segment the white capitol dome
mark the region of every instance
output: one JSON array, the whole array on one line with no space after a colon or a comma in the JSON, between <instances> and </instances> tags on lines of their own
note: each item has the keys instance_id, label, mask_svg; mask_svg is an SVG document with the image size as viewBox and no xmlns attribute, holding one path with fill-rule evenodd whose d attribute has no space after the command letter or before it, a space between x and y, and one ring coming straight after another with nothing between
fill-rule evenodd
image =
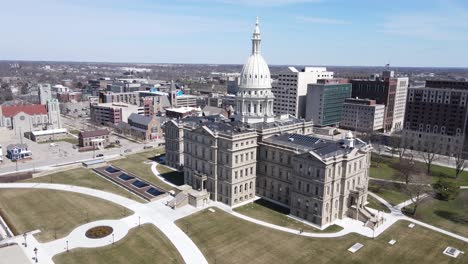
<instances>
[{"instance_id":1,"label":"white capitol dome","mask_svg":"<svg viewBox=\"0 0 468 264\"><path fill-rule=\"evenodd\" d=\"M257 18L252 38L252 52L242 70L240 78L239 90L236 96L236 119L246 123L274 122L273 104L274 100L274 96L271 90L271 80L269 68L267 64L260 53L260 46L261 40L259 27Z\"/></svg>"},{"instance_id":2,"label":"white capitol dome","mask_svg":"<svg viewBox=\"0 0 468 264\"><path fill-rule=\"evenodd\" d=\"M243 67L240 78L240 88L271 88L271 81L269 68L266 62L260 53L260 32L258 24L258 17L257 19L252 39L252 53Z\"/></svg>"}]
</instances>

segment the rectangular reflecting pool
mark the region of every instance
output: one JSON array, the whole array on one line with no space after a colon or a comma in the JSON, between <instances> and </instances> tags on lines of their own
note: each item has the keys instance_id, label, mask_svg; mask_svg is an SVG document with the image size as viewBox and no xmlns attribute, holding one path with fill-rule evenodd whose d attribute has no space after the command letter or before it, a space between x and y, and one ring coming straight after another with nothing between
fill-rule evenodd
<instances>
[{"instance_id":1,"label":"rectangular reflecting pool","mask_svg":"<svg viewBox=\"0 0 468 264\"><path fill-rule=\"evenodd\" d=\"M143 188L149 186L148 184L144 182L139 180L135 180L132 184L134 186L138 188Z\"/></svg>"},{"instance_id":2,"label":"rectangular reflecting pool","mask_svg":"<svg viewBox=\"0 0 468 264\"><path fill-rule=\"evenodd\" d=\"M127 175L127 174L124 173L118 176L118 177L123 180L126 181L134 179L135 177Z\"/></svg>"},{"instance_id":3,"label":"rectangular reflecting pool","mask_svg":"<svg viewBox=\"0 0 468 264\"><path fill-rule=\"evenodd\" d=\"M118 172L120 172L120 170L110 166L106 168L105 171L112 174Z\"/></svg>"},{"instance_id":4,"label":"rectangular reflecting pool","mask_svg":"<svg viewBox=\"0 0 468 264\"><path fill-rule=\"evenodd\" d=\"M146 192L154 196L157 196L163 194L165 193L155 188L151 187L152 188L149 188Z\"/></svg>"}]
</instances>

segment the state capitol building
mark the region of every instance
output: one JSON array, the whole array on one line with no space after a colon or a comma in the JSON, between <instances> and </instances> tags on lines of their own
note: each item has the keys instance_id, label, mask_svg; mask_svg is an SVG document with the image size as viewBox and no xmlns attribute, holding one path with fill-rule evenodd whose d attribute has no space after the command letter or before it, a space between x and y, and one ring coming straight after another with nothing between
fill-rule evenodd
<instances>
[{"instance_id":1,"label":"state capitol building","mask_svg":"<svg viewBox=\"0 0 468 264\"><path fill-rule=\"evenodd\" d=\"M166 165L183 170L185 184L199 191L206 191L211 200L218 201L233 207L253 201L257 196L289 208L291 215L305 220L321 228L331 225L335 220L350 217L366 221L373 217L363 206L367 203L368 183L368 172L370 164L371 146L357 138L349 131L343 140L334 141L313 137L313 124L288 115L276 116L273 111L274 96L271 90L271 80L269 68L261 53L261 36L257 19L252 38L252 48L251 53L241 72L239 90L236 96L236 113L233 119L224 119L219 116L201 117L191 117L165 122L164 127L166 142Z\"/></svg>"}]
</instances>

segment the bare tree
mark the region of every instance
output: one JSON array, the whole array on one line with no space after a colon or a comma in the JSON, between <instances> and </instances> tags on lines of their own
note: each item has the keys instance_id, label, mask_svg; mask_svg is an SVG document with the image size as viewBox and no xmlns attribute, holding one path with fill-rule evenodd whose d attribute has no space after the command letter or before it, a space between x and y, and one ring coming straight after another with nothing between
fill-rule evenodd
<instances>
[{"instance_id":1,"label":"bare tree","mask_svg":"<svg viewBox=\"0 0 468 264\"><path fill-rule=\"evenodd\" d=\"M453 157L454 157L455 161L455 178L456 180L465 169L466 167L466 162L465 157L463 153L463 151L458 151L460 152L455 153Z\"/></svg>"},{"instance_id":2,"label":"bare tree","mask_svg":"<svg viewBox=\"0 0 468 264\"><path fill-rule=\"evenodd\" d=\"M423 159L425 164L426 164L427 171L426 171L429 176L431 173L431 169L433 162L434 161L438 159L437 148L435 147L435 143L432 143L430 147L418 152L419 156Z\"/></svg>"},{"instance_id":3,"label":"bare tree","mask_svg":"<svg viewBox=\"0 0 468 264\"><path fill-rule=\"evenodd\" d=\"M386 148L382 145L380 144L376 144L374 145L373 146L373 147L375 151L377 154L377 160L376 158L377 167L379 166L381 161L382 161L382 153L384 152L384 148Z\"/></svg>"},{"instance_id":4,"label":"bare tree","mask_svg":"<svg viewBox=\"0 0 468 264\"><path fill-rule=\"evenodd\" d=\"M414 162L411 160L402 159L399 163L393 165L394 167L397 171L396 177L407 185L413 182L412 176L420 174L423 173L424 169L419 164Z\"/></svg>"},{"instance_id":5,"label":"bare tree","mask_svg":"<svg viewBox=\"0 0 468 264\"><path fill-rule=\"evenodd\" d=\"M426 198L432 191L432 187L430 184L430 180L431 178L426 175L422 173L411 175L410 180L404 187L405 192L409 195L412 202L413 209L411 213L413 215L416 213L417 209L425 197Z\"/></svg>"},{"instance_id":6,"label":"bare tree","mask_svg":"<svg viewBox=\"0 0 468 264\"><path fill-rule=\"evenodd\" d=\"M401 162L404 156L407 152L409 150L405 140L402 137L393 135L395 136L391 136L389 140L390 147L392 147L393 152L397 154L399 157L399 161Z\"/></svg>"}]
</instances>

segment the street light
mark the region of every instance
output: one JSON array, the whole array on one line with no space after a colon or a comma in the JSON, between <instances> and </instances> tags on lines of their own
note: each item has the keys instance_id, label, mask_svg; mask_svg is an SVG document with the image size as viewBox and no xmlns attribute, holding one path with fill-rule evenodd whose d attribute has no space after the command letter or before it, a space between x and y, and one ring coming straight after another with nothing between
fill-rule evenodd
<instances>
[{"instance_id":1,"label":"street light","mask_svg":"<svg viewBox=\"0 0 468 264\"><path fill-rule=\"evenodd\" d=\"M35 249L33 250L35 254L35 262L38 263L38 259L37 254L38 249L37 248L33 248Z\"/></svg>"},{"instance_id":2,"label":"street light","mask_svg":"<svg viewBox=\"0 0 468 264\"><path fill-rule=\"evenodd\" d=\"M66 252L69 252L69 243L67 239L66 244Z\"/></svg>"},{"instance_id":3,"label":"street light","mask_svg":"<svg viewBox=\"0 0 468 264\"><path fill-rule=\"evenodd\" d=\"M27 239L27 233L24 233L23 235L24 239L24 244L26 248L27 246L27 242L26 237Z\"/></svg>"},{"instance_id":4,"label":"street light","mask_svg":"<svg viewBox=\"0 0 468 264\"><path fill-rule=\"evenodd\" d=\"M112 233L112 244L114 245L115 240L114 237L114 233Z\"/></svg>"}]
</instances>

